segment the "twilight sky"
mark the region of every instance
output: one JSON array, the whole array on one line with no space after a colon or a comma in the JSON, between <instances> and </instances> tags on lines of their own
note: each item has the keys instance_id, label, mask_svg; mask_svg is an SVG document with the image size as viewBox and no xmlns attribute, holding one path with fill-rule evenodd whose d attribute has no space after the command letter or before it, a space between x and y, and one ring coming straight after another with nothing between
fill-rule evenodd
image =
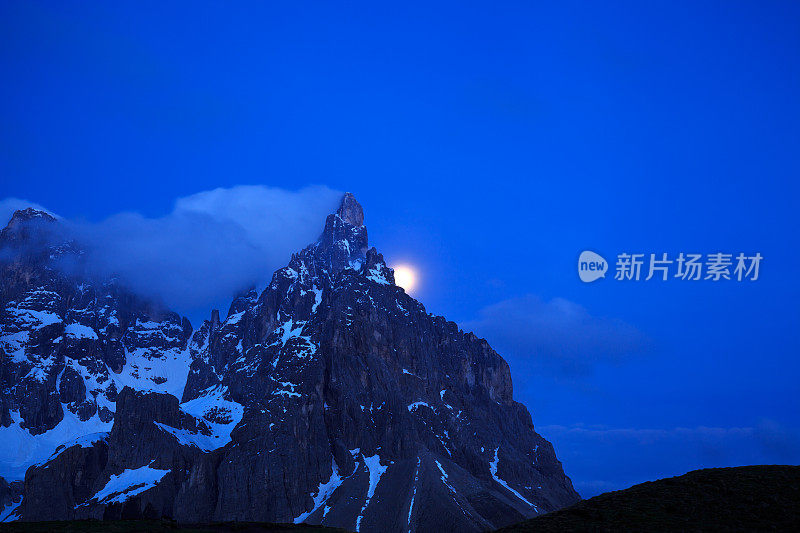
<instances>
[{"instance_id":1,"label":"twilight sky","mask_svg":"<svg viewBox=\"0 0 800 533\"><path fill-rule=\"evenodd\" d=\"M531 409L537 430L553 442L566 471L583 497L700 467L761 463L800 463L800 294L797 208L800 191L800 4L788 2L635 2L540 5L527 2L360 4L307 3L9 2L0 5L0 198L21 198L54 211L100 242L116 242L114 269L126 266L135 285L166 264L187 287L207 282L206 291L191 298L182 290L153 289L196 321L244 278L263 278L321 229L321 219L340 191L353 191L364 207L371 241L392 263L414 263L423 277L416 295L429 309L485 336L512 366L516 397ZM764 258L758 282L616 281L579 282L576 257L587 248L613 260L618 253L761 253ZM152 249L143 237L160 236Z\"/></svg>"}]
</instances>

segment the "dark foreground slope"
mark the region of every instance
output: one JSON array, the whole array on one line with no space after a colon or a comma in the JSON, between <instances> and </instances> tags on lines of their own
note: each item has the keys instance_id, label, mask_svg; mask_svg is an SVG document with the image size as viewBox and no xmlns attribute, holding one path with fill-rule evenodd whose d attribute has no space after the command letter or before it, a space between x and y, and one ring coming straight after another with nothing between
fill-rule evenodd
<instances>
[{"instance_id":1,"label":"dark foreground slope","mask_svg":"<svg viewBox=\"0 0 800 533\"><path fill-rule=\"evenodd\" d=\"M681 476L640 484L624 490L606 493L578 503L570 507L498 530L503 533L522 532L603 531L800 531L800 466L759 465L733 468L718 468L693 471Z\"/></svg>"},{"instance_id":2,"label":"dark foreground slope","mask_svg":"<svg viewBox=\"0 0 800 533\"><path fill-rule=\"evenodd\" d=\"M346 530L321 526L260 523L254 522L198 524L191 524L179 525L173 521L165 520L133 520L107 521L85 520L87 521L23 522L0 525L0 531L16 533L145 533L167 533L171 532L192 533L282 533L286 532L299 533L346 533Z\"/></svg>"}]
</instances>

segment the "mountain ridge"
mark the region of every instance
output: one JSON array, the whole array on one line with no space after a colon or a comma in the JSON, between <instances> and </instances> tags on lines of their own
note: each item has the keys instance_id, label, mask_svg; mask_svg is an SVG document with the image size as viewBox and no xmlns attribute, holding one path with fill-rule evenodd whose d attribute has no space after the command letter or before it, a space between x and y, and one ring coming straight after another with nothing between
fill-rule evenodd
<instances>
[{"instance_id":1,"label":"mountain ridge","mask_svg":"<svg viewBox=\"0 0 800 533\"><path fill-rule=\"evenodd\" d=\"M4 294L0 339L3 361L3 431L50 436L65 420L84 429L72 431L79 441L91 420L100 436L38 459L26 469L24 496L12 516L23 519L126 518L171 518L192 522L239 520L277 522L304 521L358 530L490 529L572 503L578 498L548 442L535 433L528 409L514 401L509 365L483 340L428 312L394 283L393 273L375 248L369 248L362 206L347 192L336 212L327 216L321 238L292 256L287 266L276 271L265 291L245 290L234 298L224 321L216 311L195 330L186 319L138 300L113 283L89 286L35 263L2 263L3 272L28 268L30 276L10 277ZM56 479L73 479L72 489L53 494Z\"/></svg>"}]
</instances>

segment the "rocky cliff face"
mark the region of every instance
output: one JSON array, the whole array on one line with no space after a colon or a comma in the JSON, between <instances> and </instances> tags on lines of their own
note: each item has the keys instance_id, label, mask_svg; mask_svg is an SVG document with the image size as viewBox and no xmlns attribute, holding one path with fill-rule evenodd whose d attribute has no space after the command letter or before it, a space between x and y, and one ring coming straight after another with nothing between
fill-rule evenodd
<instances>
[{"instance_id":1,"label":"rocky cliff face","mask_svg":"<svg viewBox=\"0 0 800 533\"><path fill-rule=\"evenodd\" d=\"M38 519L169 517L184 521L248 520L320 523L360 531L476 531L494 528L571 504L578 499L550 444L536 433L527 409L513 400L509 366L485 341L434 315L394 284L393 274L375 248L369 249L362 206L348 193L337 212L328 216L320 240L294 255L260 295L252 289L235 297L224 322L217 311L194 332L185 319L134 297L112 281L90 282L80 269L81 253L77 245L35 237L58 221L41 212L18 212L2 235L2 273L0 335L2 382L0 444L0 474L8 480L25 479L23 500L8 512L11 518ZM60 266L66 257L72 266L67 275Z\"/></svg>"}]
</instances>

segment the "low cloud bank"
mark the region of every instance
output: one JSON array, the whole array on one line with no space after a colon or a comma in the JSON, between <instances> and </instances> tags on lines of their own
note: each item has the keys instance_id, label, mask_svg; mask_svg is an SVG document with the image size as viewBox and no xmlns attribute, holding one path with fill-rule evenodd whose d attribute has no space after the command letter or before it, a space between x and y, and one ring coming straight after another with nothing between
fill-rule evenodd
<instances>
[{"instance_id":1,"label":"low cloud bank","mask_svg":"<svg viewBox=\"0 0 800 533\"><path fill-rule=\"evenodd\" d=\"M87 250L86 257L91 270L101 276L116 275L136 293L162 301L171 308L191 315L229 301L233 294L251 285L268 281L274 271L287 263L292 253L315 241L323 229L325 217L336 209L342 193L323 186L313 186L294 191L262 186L237 186L206 191L177 199L173 211L162 218L148 218L136 213L119 213L97 223L61 219L62 224ZM30 207L43 208L31 202L10 198L0 202L0 215L8 220L15 209Z\"/></svg>"},{"instance_id":2,"label":"low cloud bank","mask_svg":"<svg viewBox=\"0 0 800 533\"><path fill-rule=\"evenodd\" d=\"M777 421L765 419L751 427L678 427L663 429L637 428L618 428L578 425L569 426L549 425L537 427L537 431L553 443L577 490L585 499L610 490L622 489L641 482L678 475L701 468L736 466L759 464L800 464L800 429L781 425Z\"/></svg>"},{"instance_id":3,"label":"low cloud bank","mask_svg":"<svg viewBox=\"0 0 800 533\"><path fill-rule=\"evenodd\" d=\"M602 362L615 362L647 350L649 342L645 335L634 327L620 320L593 316L584 307L562 298L555 298L546 302L532 294L502 301L482 309L477 319L460 324L463 330L475 332L479 336L486 338L497 351L509 360L513 367L518 366L525 370L543 370L569 376L589 374L595 365Z\"/></svg>"}]
</instances>

